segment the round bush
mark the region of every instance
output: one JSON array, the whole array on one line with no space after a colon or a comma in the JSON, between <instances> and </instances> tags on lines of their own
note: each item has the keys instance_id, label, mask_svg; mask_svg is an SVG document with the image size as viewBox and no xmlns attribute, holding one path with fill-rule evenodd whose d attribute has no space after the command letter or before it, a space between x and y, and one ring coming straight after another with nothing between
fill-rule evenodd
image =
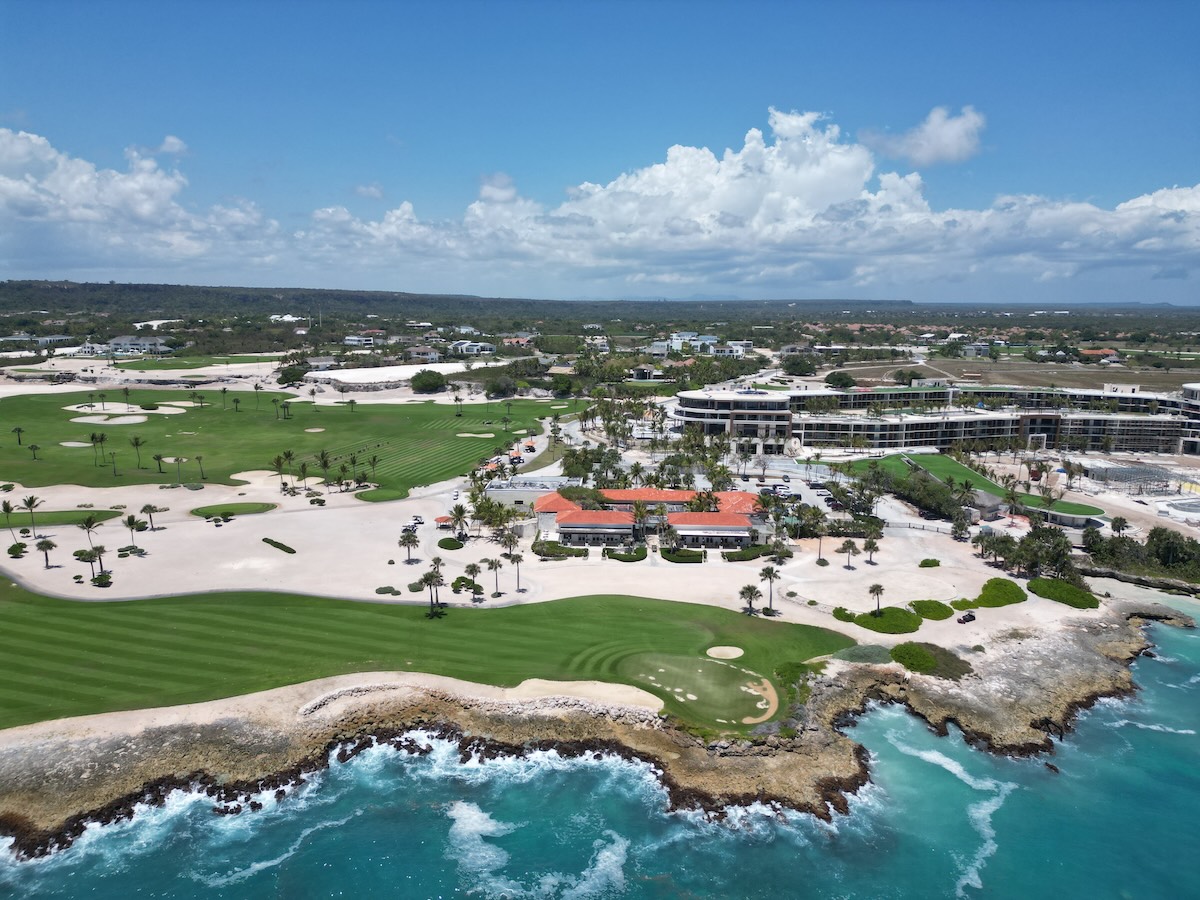
<instances>
[{"instance_id":1,"label":"round bush","mask_svg":"<svg viewBox=\"0 0 1200 900\"><path fill-rule=\"evenodd\" d=\"M918 600L910 603L910 608L924 619L937 620L943 620L951 617L955 611L948 605L937 600Z\"/></svg>"},{"instance_id":2,"label":"round bush","mask_svg":"<svg viewBox=\"0 0 1200 900\"><path fill-rule=\"evenodd\" d=\"M444 538L438 541L438 547L445 550L456 550L460 549L464 546L462 542L452 538Z\"/></svg>"},{"instance_id":3,"label":"round bush","mask_svg":"<svg viewBox=\"0 0 1200 900\"><path fill-rule=\"evenodd\" d=\"M909 633L917 631L920 627L923 618L913 612L897 607L885 607L880 610L880 614L876 615L873 611L856 615L853 620L859 626L879 633L892 634Z\"/></svg>"},{"instance_id":4,"label":"round bush","mask_svg":"<svg viewBox=\"0 0 1200 900\"><path fill-rule=\"evenodd\" d=\"M924 558L919 563L919 567L924 568L940 567L940 560L933 558Z\"/></svg>"},{"instance_id":5,"label":"round bush","mask_svg":"<svg viewBox=\"0 0 1200 900\"><path fill-rule=\"evenodd\" d=\"M833 611L833 617L839 621L846 622L853 622L855 618L853 613L850 612L843 607L838 606Z\"/></svg>"},{"instance_id":6,"label":"round bush","mask_svg":"<svg viewBox=\"0 0 1200 900\"><path fill-rule=\"evenodd\" d=\"M911 671L927 674L934 672L937 667L937 662L933 654L917 643L907 642L898 645L891 650L890 655L891 659L901 664Z\"/></svg>"},{"instance_id":7,"label":"round bush","mask_svg":"<svg viewBox=\"0 0 1200 900\"><path fill-rule=\"evenodd\" d=\"M1099 601L1092 593L1062 580L1047 578L1035 578L1029 582L1028 586L1030 591L1038 596L1059 602L1077 609L1094 609L1099 607Z\"/></svg>"}]
</instances>

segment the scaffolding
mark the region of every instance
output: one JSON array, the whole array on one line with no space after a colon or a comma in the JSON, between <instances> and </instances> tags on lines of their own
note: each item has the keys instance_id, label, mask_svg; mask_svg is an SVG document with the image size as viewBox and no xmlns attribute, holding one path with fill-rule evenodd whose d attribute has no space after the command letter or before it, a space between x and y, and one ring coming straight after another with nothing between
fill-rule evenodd
<instances>
[{"instance_id":1,"label":"scaffolding","mask_svg":"<svg viewBox=\"0 0 1200 900\"><path fill-rule=\"evenodd\" d=\"M1093 481L1110 489L1133 495L1174 493L1171 484L1180 480L1171 471L1162 467L1146 464L1118 464L1102 461L1086 463L1086 475Z\"/></svg>"}]
</instances>

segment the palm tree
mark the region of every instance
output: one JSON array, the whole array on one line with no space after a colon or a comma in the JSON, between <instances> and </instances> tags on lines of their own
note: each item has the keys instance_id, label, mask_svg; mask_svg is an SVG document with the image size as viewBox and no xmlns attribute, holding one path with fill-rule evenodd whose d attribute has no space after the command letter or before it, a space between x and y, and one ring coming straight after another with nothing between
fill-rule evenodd
<instances>
[{"instance_id":1,"label":"palm tree","mask_svg":"<svg viewBox=\"0 0 1200 900\"><path fill-rule=\"evenodd\" d=\"M398 542L399 546L407 551L407 555L406 564L411 564L412 560L411 554L413 549L419 546L420 542L419 538L415 532L409 531L403 533Z\"/></svg>"},{"instance_id":2,"label":"palm tree","mask_svg":"<svg viewBox=\"0 0 1200 900\"><path fill-rule=\"evenodd\" d=\"M487 558L480 561L487 565L488 570L495 573L495 591L492 596L496 597L500 596L498 585L498 572L503 566L503 560L496 558Z\"/></svg>"},{"instance_id":3,"label":"palm tree","mask_svg":"<svg viewBox=\"0 0 1200 900\"><path fill-rule=\"evenodd\" d=\"M352 414L354 412L358 401L354 398L350 398L347 402L347 404Z\"/></svg>"},{"instance_id":4,"label":"palm tree","mask_svg":"<svg viewBox=\"0 0 1200 900\"><path fill-rule=\"evenodd\" d=\"M524 592L520 585L520 565L523 561L523 555L519 553L510 553L508 558L509 558L510 563L514 565L516 576L516 590L518 594Z\"/></svg>"},{"instance_id":5,"label":"palm tree","mask_svg":"<svg viewBox=\"0 0 1200 900\"><path fill-rule=\"evenodd\" d=\"M95 554L96 560L99 567L99 574L103 575L105 571L103 563L103 556L106 551L105 545L95 545L91 552Z\"/></svg>"},{"instance_id":6,"label":"palm tree","mask_svg":"<svg viewBox=\"0 0 1200 900\"><path fill-rule=\"evenodd\" d=\"M165 457L161 454L155 454L152 458L156 463L158 467L158 474L165 474L162 465L164 461Z\"/></svg>"},{"instance_id":7,"label":"palm tree","mask_svg":"<svg viewBox=\"0 0 1200 900\"><path fill-rule=\"evenodd\" d=\"M859 549L853 540L847 539L838 548L838 553L845 553L847 557L846 569L851 569L851 557L859 555Z\"/></svg>"},{"instance_id":8,"label":"palm tree","mask_svg":"<svg viewBox=\"0 0 1200 900\"><path fill-rule=\"evenodd\" d=\"M240 412L240 405L241 399L235 396L232 400L234 407L235 413Z\"/></svg>"},{"instance_id":9,"label":"palm tree","mask_svg":"<svg viewBox=\"0 0 1200 900\"><path fill-rule=\"evenodd\" d=\"M281 454L282 459L287 466L290 480L294 481L294 477L292 468L292 464L295 459L295 452L289 449Z\"/></svg>"},{"instance_id":10,"label":"palm tree","mask_svg":"<svg viewBox=\"0 0 1200 900\"><path fill-rule=\"evenodd\" d=\"M229 390L228 387L222 387L220 390L222 401L222 406L223 410L226 409L226 401Z\"/></svg>"},{"instance_id":11,"label":"palm tree","mask_svg":"<svg viewBox=\"0 0 1200 900\"><path fill-rule=\"evenodd\" d=\"M299 468L299 477L303 488L307 490L306 482L308 475L308 463L305 461L301 461Z\"/></svg>"},{"instance_id":12,"label":"palm tree","mask_svg":"<svg viewBox=\"0 0 1200 900\"><path fill-rule=\"evenodd\" d=\"M131 544L136 548L135 532L144 529L147 523L143 520L139 519L133 514L128 514L122 521L125 527L130 530L131 538Z\"/></svg>"},{"instance_id":13,"label":"palm tree","mask_svg":"<svg viewBox=\"0 0 1200 900\"><path fill-rule=\"evenodd\" d=\"M279 410L280 402L278 398L273 398L271 401L275 409L275 414L278 421L279 418Z\"/></svg>"},{"instance_id":14,"label":"palm tree","mask_svg":"<svg viewBox=\"0 0 1200 900\"><path fill-rule=\"evenodd\" d=\"M135 449L136 459L136 467L141 470L140 455L140 448L145 445L144 439L137 435L135 435L129 439L129 444Z\"/></svg>"},{"instance_id":15,"label":"palm tree","mask_svg":"<svg viewBox=\"0 0 1200 900\"><path fill-rule=\"evenodd\" d=\"M316 459L318 466L322 471L323 475L323 480L328 486L328 472L332 465L332 460L328 451L323 449L318 452Z\"/></svg>"},{"instance_id":16,"label":"palm tree","mask_svg":"<svg viewBox=\"0 0 1200 900\"><path fill-rule=\"evenodd\" d=\"M256 383L252 386L255 393L255 398L256 402L255 409L258 410L260 402L260 393L263 389L262 383Z\"/></svg>"},{"instance_id":17,"label":"palm tree","mask_svg":"<svg viewBox=\"0 0 1200 900\"><path fill-rule=\"evenodd\" d=\"M33 460L37 461L37 452L41 449L39 444L34 443L34 444L29 445L28 449L30 450L32 454Z\"/></svg>"},{"instance_id":18,"label":"palm tree","mask_svg":"<svg viewBox=\"0 0 1200 900\"><path fill-rule=\"evenodd\" d=\"M440 574L434 570L430 570L422 575L419 580L422 585L428 588L429 592L430 609L426 615L429 618L435 618L439 616L440 612L436 604L435 595L436 582L440 579Z\"/></svg>"},{"instance_id":19,"label":"palm tree","mask_svg":"<svg viewBox=\"0 0 1200 900\"><path fill-rule=\"evenodd\" d=\"M106 409L105 405L106 397L106 393L100 392L98 395L101 403L102 411Z\"/></svg>"},{"instance_id":20,"label":"palm tree","mask_svg":"<svg viewBox=\"0 0 1200 900\"><path fill-rule=\"evenodd\" d=\"M173 458L177 468L177 481L182 482L181 466L185 458L177 456Z\"/></svg>"},{"instance_id":21,"label":"palm tree","mask_svg":"<svg viewBox=\"0 0 1200 900\"><path fill-rule=\"evenodd\" d=\"M99 434L94 432L90 434L90 439L93 449L93 462L94 466L98 466L97 449L99 442Z\"/></svg>"},{"instance_id":22,"label":"palm tree","mask_svg":"<svg viewBox=\"0 0 1200 900\"><path fill-rule=\"evenodd\" d=\"M774 566L767 566L760 570L760 579L767 582L769 586L769 608L768 615L774 615L773 604L773 586L774 582L782 577L780 572Z\"/></svg>"},{"instance_id":23,"label":"palm tree","mask_svg":"<svg viewBox=\"0 0 1200 900\"><path fill-rule=\"evenodd\" d=\"M153 515L156 513L160 513L167 510L164 508L160 508L152 504L145 504L140 510L141 514L148 516L150 530L156 530L153 520Z\"/></svg>"},{"instance_id":24,"label":"palm tree","mask_svg":"<svg viewBox=\"0 0 1200 900\"><path fill-rule=\"evenodd\" d=\"M368 465L370 466L372 474L372 480L377 481L376 471L377 467L381 460L377 455L372 455L368 461Z\"/></svg>"},{"instance_id":25,"label":"palm tree","mask_svg":"<svg viewBox=\"0 0 1200 900\"><path fill-rule=\"evenodd\" d=\"M85 551L77 551L76 556L79 560L88 563L90 568L90 576L95 578L95 564L98 557L94 550L89 549Z\"/></svg>"},{"instance_id":26,"label":"palm tree","mask_svg":"<svg viewBox=\"0 0 1200 900\"><path fill-rule=\"evenodd\" d=\"M680 541L680 537L678 531L673 527L669 525L660 532L660 540L667 545L668 549L673 553L677 549Z\"/></svg>"},{"instance_id":27,"label":"palm tree","mask_svg":"<svg viewBox=\"0 0 1200 900\"><path fill-rule=\"evenodd\" d=\"M36 549L43 552L45 557L45 568L47 569L51 568L48 556L49 551L56 548L57 546L54 542L48 539L42 539L36 543Z\"/></svg>"},{"instance_id":28,"label":"palm tree","mask_svg":"<svg viewBox=\"0 0 1200 900\"><path fill-rule=\"evenodd\" d=\"M739 591L739 597L746 602L745 612L750 616L755 615L754 602L761 600L761 591L756 585L746 585Z\"/></svg>"},{"instance_id":29,"label":"palm tree","mask_svg":"<svg viewBox=\"0 0 1200 900\"><path fill-rule=\"evenodd\" d=\"M35 523L34 521L33 510L42 505L42 501L33 494L23 499L21 504L22 508L29 512L31 524L31 534L35 539L37 536Z\"/></svg>"},{"instance_id":30,"label":"palm tree","mask_svg":"<svg viewBox=\"0 0 1200 900\"><path fill-rule=\"evenodd\" d=\"M881 616L880 599L884 591L884 587L880 584L878 583L870 585L869 592L876 602L876 609L874 613L876 617Z\"/></svg>"},{"instance_id":31,"label":"palm tree","mask_svg":"<svg viewBox=\"0 0 1200 900\"><path fill-rule=\"evenodd\" d=\"M1124 517L1116 516L1111 520L1110 527L1114 535L1120 536L1128 527L1128 522Z\"/></svg>"},{"instance_id":32,"label":"palm tree","mask_svg":"<svg viewBox=\"0 0 1200 900\"><path fill-rule=\"evenodd\" d=\"M873 554L879 550L879 544L875 538L867 538L864 542L862 550L868 554L868 564L873 565Z\"/></svg>"},{"instance_id":33,"label":"palm tree","mask_svg":"<svg viewBox=\"0 0 1200 900\"><path fill-rule=\"evenodd\" d=\"M103 523L93 514L89 513L77 526L86 533L89 543L89 547L93 547L92 535L98 527L101 527Z\"/></svg>"},{"instance_id":34,"label":"palm tree","mask_svg":"<svg viewBox=\"0 0 1200 900\"><path fill-rule=\"evenodd\" d=\"M519 540L514 529L505 527L502 531L499 538L499 542L507 554L511 555L519 544Z\"/></svg>"},{"instance_id":35,"label":"palm tree","mask_svg":"<svg viewBox=\"0 0 1200 900\"><path fill-rule=\"evenodd\" d=\"M470 563L464 567L464 573L471 581L472 600L476 600L482 589L476 581L481 572L481 567L475 563Z\"/></svg>"},{"instance_id":36,"label":"palm tree","mask_svg":"<svg viewBox=\"0 0 1200 900\"><path fill-rule=\"evenodd\" d=\"M24 430L21 426L17 426L12 429L12 433L17 435L18 446L22 446L22 435Z\"/></svg>"},{"instance_id":37,"label":"palm tree","mask_svg":"<svg viewBox=\"0 0 1200 900\"><path fill-rule=\"evenodd\" d=\"M94 445L99 448L101 458L103 458L104 453L103 448L108 439L106 433L99 433L93 436Z\"/></svg>"},{"instance_id":38,"label":"palm tree","mask_svg":"<svg viewBox=\"0 0 1200 900\"><path fill-rule=\"evenodd\" d=\"M0 502L0 510L3 514L13 542L17 542L16 536L11 525L11 515L16 512L16 509L10 501L5 500Z\"/></svg>"},{"instance_id":39,"label":"palm tree","mask_svg":"<svg viewBox=\"0 0 1200 900\"><path fill-rule=\"evenodd\" d=\"M451 526L457 536L465 532L469 519L469 515L466 508L463 504L459 503L454 505L450 511L450 516Z\"/></svg>"},{"instance_id":40,"label":"palm tree","mask_svg":"<svg viewBox=\"0 0 1200 900\"><path fill-rule=\"evenodd\" d=\"M200 472L200 476L202 480L206 479L202 464L203 456L198 454L195 458L198 464Z\"/></svg>"}]
</instances>

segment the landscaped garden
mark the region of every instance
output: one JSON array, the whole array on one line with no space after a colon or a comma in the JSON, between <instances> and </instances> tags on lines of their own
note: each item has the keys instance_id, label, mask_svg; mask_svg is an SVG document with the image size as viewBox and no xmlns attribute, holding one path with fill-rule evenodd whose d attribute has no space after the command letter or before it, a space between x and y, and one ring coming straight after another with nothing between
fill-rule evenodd
<instances>
[{"instance_id":1,"label":"landscaped garden","mask_svg":"<svg viewBox=\"0 0 1200 900\"><path fill-rule=\"evenodd\" d=\"M358 473L380 487L360 494L363 499L382 500L401 498L414 486L432 483L467 472L483 458L521 437L542 432L538 418L551 415L549 404L528 400L463 405L461 417L450 404L347 404L317 406L289 395L264 390L253 392L131 390L128 397L117 391L27 395L0 399L0 420L21 428L22 444L7 440L0 444L0 465L6 477L29 488L60 483L102 487L141 483L235 483L235 472L271 470L272 459L290 449L295 458L282 474L287 481L300 481L299 465L306 464L308 485L337 479L344 463L350 480ZM329 453L331 468L326 472L319 467L318 455L323 449ZM130 438L140 439L139 447L132 447ZM92 436L102 434L105 439L98 444Z\"/></svg>"},{"instance_id":2,"label":"landscaped garden","mask_svg":"<svg viewBox=\"0 0 1200 900\"><path fill-rule=\"evenodd\" d=\"M454 610L438 620L426 619L423 607L364 603L264 592L238 592L107 603L81 603L39 596L9 582L0 588L0 699L0 728L59 717L187 703L238 695L327 676L363 671L407 671L431 673L509 687L529 678L608 681L635 685L665 699L668 712L693 725L710 728L759 714L758 698L741 687L768 678L782 698L786 689L773 674L779 669L852 646L853 640L827 629L762 620L714 607L622 596L592 596L498 609ZM741 647L745 654L731 663L710 659L704 651L716 645Z\"/></svg>"}]
</instances>

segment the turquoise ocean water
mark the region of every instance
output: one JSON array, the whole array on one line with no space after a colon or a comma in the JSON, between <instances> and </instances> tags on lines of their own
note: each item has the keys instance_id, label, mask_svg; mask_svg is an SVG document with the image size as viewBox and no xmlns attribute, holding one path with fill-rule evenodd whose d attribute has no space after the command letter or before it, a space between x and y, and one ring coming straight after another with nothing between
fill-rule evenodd
<instances>
[{"instance_id":1,"label":"turquoise ocean water","mask_svg":"<svg viewBox=\"0 0 1200 900\"><path fill-rule=\"evenodd\" d=\"M267 795L262 813L214 817L210 799L180 795L119 825L90 829L71 849L40 861L0 860L0 895L17 897L178 898L438 897L671 898L703 897L832 898L1009 897L1013 898L1200 897L1200 870L1191 854L1200 808L1200 632L1152 626L1158 656L1135 662L1136 698L1099 703L1056 750L1057 775L1038 760L1009 760L972 750L955 733L940 739L899 708L875 708L851 732L870 750L873 780L833 823L759 809L739 810L721 824L665 810L665 796L646 767L614 760L561 760L554 754L460 766L454 747L436 742L432 755L419 758L377 748L313 777L308 785L278 805ZM1200 605L1172 599L1172 604L1196 615Z\"/></svg>"}]
</instances>

